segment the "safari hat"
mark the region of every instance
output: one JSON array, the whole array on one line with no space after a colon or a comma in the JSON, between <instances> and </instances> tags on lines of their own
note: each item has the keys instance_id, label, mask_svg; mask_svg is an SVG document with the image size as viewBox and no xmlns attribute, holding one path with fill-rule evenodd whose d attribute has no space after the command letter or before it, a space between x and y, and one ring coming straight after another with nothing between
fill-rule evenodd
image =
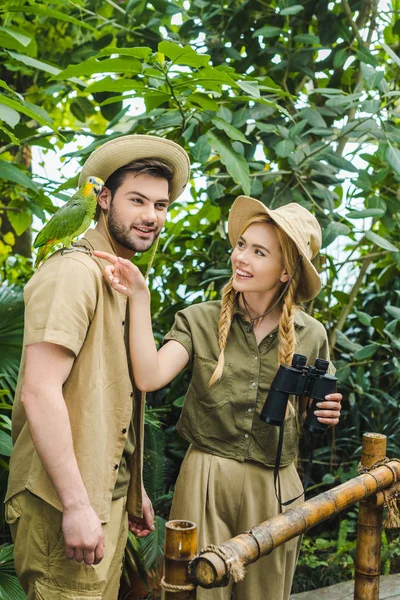
<instances>
[{"instance_id":1,"label":"safari hat","mask_svg":"<svg viewBox=\"0 0 400 600\"><path fill-rule=\"evenodd\" d=\"M170 184L170 201L174 202L181 194L189 181L190 173L190 162L186 151L179 145L171 140L149 135L134 134L118 137L105 143L92 152L84 164L78 180L79 187L89 175L99 177L104 181L116 170L132 162L147 158L151 158L160 160L172 168L174 175Z\"/></svg>"},{"instance_id":2,"label":"safari hat","mask_svg":"<svg viewBox=\"0 0 400 600\"><path fill-rule=\"evenodd\" d=\"M247 196L238 196L231 207L228 222L228 233L231 245L236 246L239 237L243 234L243 230L247 222L258 215L267 214L275 224L279 226L293 241L302 257L301 266L301 273L296 298L300 301L308 301L317 296L321 288L321 281L318 273L311 261L318 253L321 247L322 237L321 229L317 220L309 211L299 204L291 203L273 210L266 207L262 202Z\"/></svg>"}]
</instances>

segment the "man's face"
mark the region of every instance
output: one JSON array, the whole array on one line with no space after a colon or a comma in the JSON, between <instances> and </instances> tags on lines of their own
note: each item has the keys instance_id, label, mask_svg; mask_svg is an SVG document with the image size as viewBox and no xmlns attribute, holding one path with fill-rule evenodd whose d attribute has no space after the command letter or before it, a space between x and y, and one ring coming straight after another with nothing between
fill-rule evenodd
<instances>
[{"instance_id":1,"label":"man's face","mask_svg":"<svg viewBox=\"0 0 400 600\"><path fill-rule=\"evenodd\" d=\"M109 206L108 215L108 226L110 234L119 246L134 252L144 252L150 248L162 229L166 218L169 203L168 180L145 174L136 175L132 173L127 173L123 182L116 192Z\"/></svg>"}]
</instances>

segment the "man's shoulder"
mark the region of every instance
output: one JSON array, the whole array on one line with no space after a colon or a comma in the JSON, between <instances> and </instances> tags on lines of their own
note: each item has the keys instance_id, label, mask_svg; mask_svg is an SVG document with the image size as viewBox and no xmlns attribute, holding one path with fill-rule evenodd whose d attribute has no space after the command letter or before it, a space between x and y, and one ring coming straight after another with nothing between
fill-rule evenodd
<instances>
[{"instance_id":1,"label":"man's shoulder","mask_svg":"<svg viewBox=\"0 0 400 600\"><path fill-rule=\"evenodd\" d=\"M90 247L78 246L84 250L79 250L75 248L65 249L57 251L48 258L41 266L35 274L38 276L45 276L50 273L59 272L71 273L88 272L101 279L102 275L102 271L101 264L97 258L92 256Z\"/></svg>"}]
</instances>

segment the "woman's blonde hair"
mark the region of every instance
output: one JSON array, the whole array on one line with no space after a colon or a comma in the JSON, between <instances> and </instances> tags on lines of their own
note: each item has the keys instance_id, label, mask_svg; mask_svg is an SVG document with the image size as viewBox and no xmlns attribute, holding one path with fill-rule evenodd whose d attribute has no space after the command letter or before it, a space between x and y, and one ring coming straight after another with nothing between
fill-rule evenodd
<instances>
[{"instance_id":1,"label":"woman's blonde hair","mask_svg":"<svg viewBox=\"0 0 400 600\"><path fill-rule=\"evenodd\" d=\"M261 214L250 219L245 225L242 234L252 223L269 223L274 227L277 234L282 258L282 264L290 278L290 283L281 301L282 305L282 311L279 323L278 363L283 364L291 364L296 344L294 324L294 314L297 309L296 302L296 293L300 276L300 269L296 269L299 258L299 253L295 244L280 227L275 224L267 214ZM224 366L224 355L227 341L232 321L236 294L232 284L232 277L222 290L221 310L218 325L218 341L220 352L217 365L210 379L209 383L210 387L222 378Z\"/></svg>"}]
</instances>

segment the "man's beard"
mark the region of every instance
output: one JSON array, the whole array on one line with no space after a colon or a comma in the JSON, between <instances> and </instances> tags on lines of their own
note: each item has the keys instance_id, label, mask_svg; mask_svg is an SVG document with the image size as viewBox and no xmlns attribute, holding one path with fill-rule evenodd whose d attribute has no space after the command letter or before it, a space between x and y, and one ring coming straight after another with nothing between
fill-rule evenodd
<instances>
[{"instance_id":1,"label":"man's beard","mask_svg":"<svg viewBox=\"0 0 400 600\"><path fill-rule=\"evenodd\" d=\"M155 230L152 239L134 239L134 230L129 226L123 225L118 217L116 210L113 207L112 202L109 210L107 222L109 232L113 239L121 246L134 252L144 252L149 249L157 238L160 232ZM151 227L154 224L150 225L143 223L143 226Z\"/></svg>"}]
</instances>

